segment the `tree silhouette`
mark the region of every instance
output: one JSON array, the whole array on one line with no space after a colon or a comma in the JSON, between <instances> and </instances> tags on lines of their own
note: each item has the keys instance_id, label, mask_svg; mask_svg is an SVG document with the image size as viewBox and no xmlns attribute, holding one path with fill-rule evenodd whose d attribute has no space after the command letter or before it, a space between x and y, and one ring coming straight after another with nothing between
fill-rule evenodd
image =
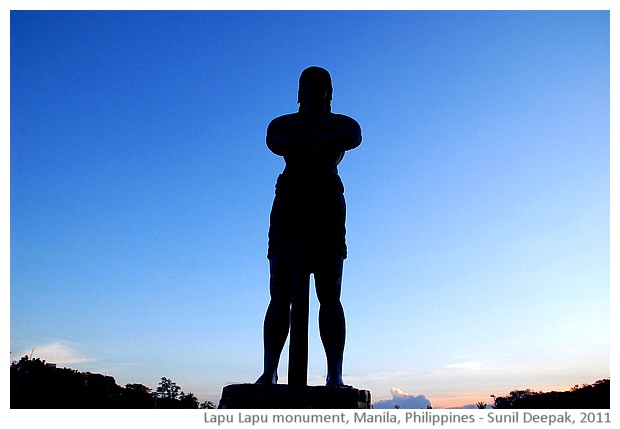
<instances>
[{"instance_id":1,"label":"tree silhouette","mask_svg":"<svg viewBox=\"0 0 620 429\"><path fill-rule=\"evenodd\" d=\"M155 393L148 387L141 384L128 384L124 387L117 385L113 377L95 373L81 372L67 368L59 368L40 359L25 356L19 361L12 362L10 370L10 408L65 409L105 408L110 409L118 408L133 409L158 408L199 408L199 402L193 393L184 393L178 385L168 378L163 376ZM212 402L206 401L200 405L204 408L216 408Z\"/></svg>"},{"instance_id":2,"label":"tree silhouette","mask_svg":"<svg viewBox=\"0 0 620 429\"><path fill-rule=\"evenodd\" d=\"M204 409L215 409L218 407L211 401L204 401L203 403L199 404L199 407L197 408Z\"/></svg>"},{"instance_id":3,"label":"tree silhouette","mask_svg":"<svg viewBox=\"0 0 620 429\"><path fill-rule=\"evenodd\" d=\"M198 400L191 392L186 394L183 392L181 392L180 399L180 407L186 409L195 409L199 408L198 405L199 405Z\"/></svg>"},{"instance_id":4,"label":"tree silhouette","mask_svg":"<svg viewBox=\"0 0 620 429\"><path fill-rule=\"evenodd\" d=\"M124 408L155 408L155 399L152 390L148 387L141 384L126 384L124 391L121 406Z\"/></svg>"},{"instance_id":5,"label":"tree silhouette","mask_svg":"<svg viewBox=\"0 0 620 429\"><path fill-rule=\"evenodd\" d=\"M179 399L181 388L174 382L170 378L162 377L160 382L156 390L156 408L162 408L166 409L175 408L181 408L181 402Z\"/></svg>"},{"instance_id":6,"label":"tree silhouette","mask_svg":"<svg viewBox=\"0 0 620 429\"><path fill-rule=\"evenodd\" d=\"M176 399L179 395L180 387L175 384L172 380L165 377L162 377L158 387L156 391L158 399Z\"/></svg>"},{"instance_id":7,"label":"tree silhouette","mask_svg":"<svg viewBox=\"0 0 620 429\"><path fill-rule=\"evenodd\" d=\"M525 408L536 409L606 409L610 408L610 379L604 379L596 382L591 385L584 385L580 388L576 385L568 391L562 392L535 392L529 389L511 391L508 396L500 397L494 397L494 408L502 409L509 408L521 409Z\"/></svg>"}]
</instances>

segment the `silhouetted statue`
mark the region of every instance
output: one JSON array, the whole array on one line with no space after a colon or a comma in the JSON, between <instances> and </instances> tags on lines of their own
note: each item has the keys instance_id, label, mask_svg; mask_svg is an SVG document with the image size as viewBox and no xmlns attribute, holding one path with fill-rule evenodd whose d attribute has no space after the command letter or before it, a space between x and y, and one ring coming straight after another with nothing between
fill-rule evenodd
<instances>
[{"instance_id":1,"label":"silhouetted statue","mask_svg":"<svg viewBox=\"0 0 620 429\"><path fill-rule=\"evenodd\" d=\"M289 385L307 385L308 337L308 305L310 274L314 275L316 292L320 306L319 315L319 329L327 360L327 375L326 382L328 386L345 387L342 377L342 367L345 339L345 316L340 300L343 262L347 255L345 236L345 211L344 188L339 176L337 166L343 158L345 151L356 148L361 142L361 130L359 124L349 117L331 112L332 87L330 73L319 67L309 67L300 75L298 96L299 112L275 118L268 126L266 139L268 148L277 155L284 157L286 166L278 178L270 219L268 256L270 263L270 301L264 321L264 372L256 383L265 384L277 384L277 367L290 327L291 335L289 357Z\"/></svg>"}]
</instances>

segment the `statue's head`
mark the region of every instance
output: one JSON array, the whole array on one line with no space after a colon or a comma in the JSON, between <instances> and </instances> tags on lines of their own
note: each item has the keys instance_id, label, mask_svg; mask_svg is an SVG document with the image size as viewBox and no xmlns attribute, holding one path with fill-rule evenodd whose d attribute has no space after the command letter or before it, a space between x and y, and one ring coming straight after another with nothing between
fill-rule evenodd
<instances>
[{"instance_id":1,"label":"statue's head","mask_svg":"<svg viewBox=\"0 0 620 429\"><path fill-rule=\"evenodd\" d=\"M312 66L303 71L299 79L298 102L300 105L306 103L316 104L317 103L325 103L328 107L332 99L332 91L333 93L331 77L328 71L320 67Z\"/></svg>"}]
</instances>

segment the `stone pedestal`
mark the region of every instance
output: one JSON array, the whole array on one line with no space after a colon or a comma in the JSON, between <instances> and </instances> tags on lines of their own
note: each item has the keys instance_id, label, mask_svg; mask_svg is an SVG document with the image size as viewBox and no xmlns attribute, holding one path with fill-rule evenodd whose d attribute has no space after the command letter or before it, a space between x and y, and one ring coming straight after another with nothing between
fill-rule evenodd
<instances>
[{"instance_id":1,"label":"stone pedestal","mask_svg":"<svg viewBox=\"0 0 620 429\"><path fill-rule=\"evenodd\" d=\"M351 388L339 388L323 386L291 386L283 384L270 385L252 384L232 384L224 387L218 408L223 409L368 409L372 408L370 391Z\"/></svg>"}]
</instances>

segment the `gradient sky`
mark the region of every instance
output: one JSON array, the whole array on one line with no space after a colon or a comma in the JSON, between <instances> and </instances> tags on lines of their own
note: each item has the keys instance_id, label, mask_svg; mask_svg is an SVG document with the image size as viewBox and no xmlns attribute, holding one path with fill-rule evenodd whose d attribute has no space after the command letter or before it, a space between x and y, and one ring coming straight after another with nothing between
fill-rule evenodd
<instances>
[{"instance_id":1,"label":"gradient sky","mask_svg":"<svg viewBox=\"0 0 620 429\"><path fill-rule=\"evenodd\" d=\"M321 65L331 72L334 88L333 111L354 117L362 125L363 145L347 154L339 169L346 189L348 258L345 263L342 297L348 323L344 381L372 391L373 401L410 396L426 398L437 408L492 401L490 395L507 395L512 389L560 390L610 377L610 15L608 11L332 11L298 12L12 11L10 19L10 348L12 361L29 353L58 365L114 376L118 384L141 383L155 389L161 377L168 377L200 400L218 401L224 384L253 382L262 372L262 323L268 300L267 230L275 180L284 162L265 147L265 130L271 118L295 111L298 76L306 66ZM316 327L317 301L311 300L309 383L323 384L326 363ZM280 382L286 382L286 351L280 366Z\"/></svg>"}]
</instances>

